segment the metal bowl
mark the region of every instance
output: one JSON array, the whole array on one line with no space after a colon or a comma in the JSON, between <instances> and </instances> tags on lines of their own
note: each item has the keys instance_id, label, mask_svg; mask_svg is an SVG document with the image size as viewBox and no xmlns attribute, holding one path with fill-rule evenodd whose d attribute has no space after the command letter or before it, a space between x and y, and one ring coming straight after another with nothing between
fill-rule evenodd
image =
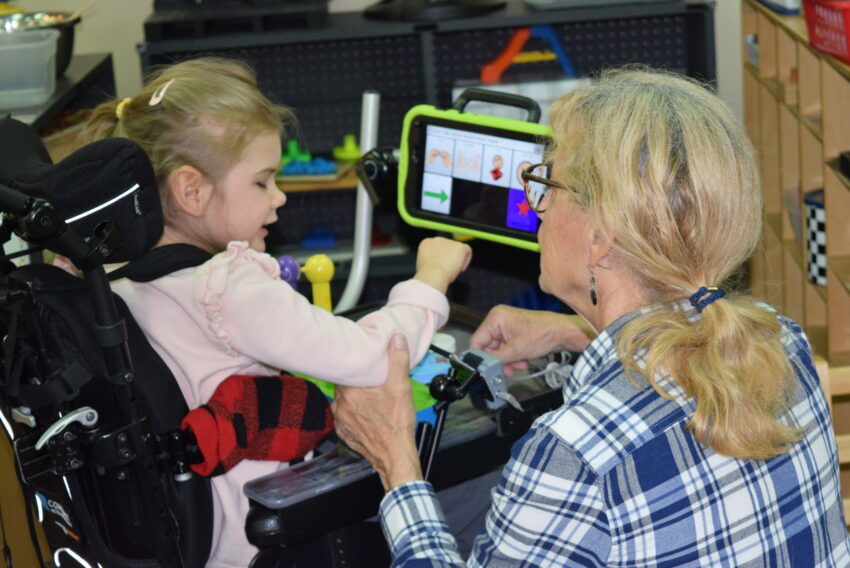
<instances>
[{"instance_id":1,"label":"metal bowl","mask_svg":"<svg viewBox=\"0 0 850 568\"><path fill-rule=\"evenodd\" d=\"M60 34L57 44L56 63L56 74L57 78L62 76L66 70L72 56L74 39L74 27L80 20L79 16L71 18L72 14L68 12L25 12L0 16L0 32L13 32L23 30L43 29L50 28L58 30Z\"/></svg>"}]
</instances>

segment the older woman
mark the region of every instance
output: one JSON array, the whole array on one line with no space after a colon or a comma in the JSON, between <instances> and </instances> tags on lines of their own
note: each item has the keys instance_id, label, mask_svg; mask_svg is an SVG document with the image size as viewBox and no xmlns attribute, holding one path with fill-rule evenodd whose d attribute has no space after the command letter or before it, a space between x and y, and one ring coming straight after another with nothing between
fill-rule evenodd
<instances>
[{"instance_id":1,"label":"older woman","mask_svg":"<svg viewBox=\"0 0 850 568\"><path fill-rule=\"evenodd\" d=\"M551 180L525 172L529 204L540 213L541 287L566 302L599 333L591 343L560 315L495 307L472 337L471 346L488 349L509 365L560 347L585 348L565 387L565 405L541 417L515 446L492 497L492 506L468 564L475 566L672 566L715 565L848 566L850 547L842 507L835 445L828 408L813 365L810 347L800 327L753 298L716 289L752 252L758 242L763 211L756 157L743 131L728 109L703 86L675 74L619 69L561 98L551 111L555 143L550 150ZM416 452L403 346L391 346L393 366L387 384L377 389L343 389L334 403L338 432L376 467L388 492L381 506L381 519L397 565L462 565L429 484L422 481Z\"/></svg>"}]
</instances>

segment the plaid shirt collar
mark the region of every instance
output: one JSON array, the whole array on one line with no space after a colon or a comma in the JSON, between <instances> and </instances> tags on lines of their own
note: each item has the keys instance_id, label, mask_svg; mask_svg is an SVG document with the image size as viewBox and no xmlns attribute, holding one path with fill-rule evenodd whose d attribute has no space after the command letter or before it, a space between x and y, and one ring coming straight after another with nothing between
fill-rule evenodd
<instances>
[{"instance_id":1,"label":"plaid shirt collar","mask_svg":"<svg viewBox=\"0 0 850 568\"><path fill-rule=\"evenodd\" d=\"M697 321L700 316L688 299L681 299L668 304L655 304L642 307L621 316L606 327L585 349L574 366L569 378L563 387L565 400L569 400L580 390L587 385L603 366L617 362L619 358L616 348L616 338L619 333L628 323L637 318L655 311L667 309L682 310L690 321ZM677 385L667 377L659 377L658 382L666 387L665 390L678 390Z\"/></svg>"}]
</instances>

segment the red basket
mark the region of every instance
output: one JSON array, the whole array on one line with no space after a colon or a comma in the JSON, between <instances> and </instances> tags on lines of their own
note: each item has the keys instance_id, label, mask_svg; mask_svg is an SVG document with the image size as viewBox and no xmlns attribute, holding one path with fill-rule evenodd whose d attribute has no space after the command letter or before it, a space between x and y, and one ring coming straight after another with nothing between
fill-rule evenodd
<instances>
[{"instance_id":1,"label":"red basket","mask_svg":"<svg viewBox=\"0 0 850 568\"><path fill-rule=\"evenodd\" d=\"M848 42L850 35L850 0L804 0L803 4L810 45L816 49L832 55L846 62L850 62L850 48Z\"/></svg>"}]
</instances>

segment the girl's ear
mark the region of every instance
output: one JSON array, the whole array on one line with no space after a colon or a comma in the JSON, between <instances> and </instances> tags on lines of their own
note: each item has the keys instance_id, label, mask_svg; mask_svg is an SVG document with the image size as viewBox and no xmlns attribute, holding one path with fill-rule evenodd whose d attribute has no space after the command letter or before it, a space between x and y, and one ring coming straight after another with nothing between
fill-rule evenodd
<instances>
[{"instance_id":1,"label":"girl's ear","mask_svg":"<svg viewBox=\"0 0 850 568\"><path fill-rule=\"evenodd\" d=\"M183 212L193 217L199 217L203 216L209 204L213 188L212 183L195 167L188 165L184 165L171 172L167 178L168 189L175 205Z\"/></svg>"}]
</instances>

